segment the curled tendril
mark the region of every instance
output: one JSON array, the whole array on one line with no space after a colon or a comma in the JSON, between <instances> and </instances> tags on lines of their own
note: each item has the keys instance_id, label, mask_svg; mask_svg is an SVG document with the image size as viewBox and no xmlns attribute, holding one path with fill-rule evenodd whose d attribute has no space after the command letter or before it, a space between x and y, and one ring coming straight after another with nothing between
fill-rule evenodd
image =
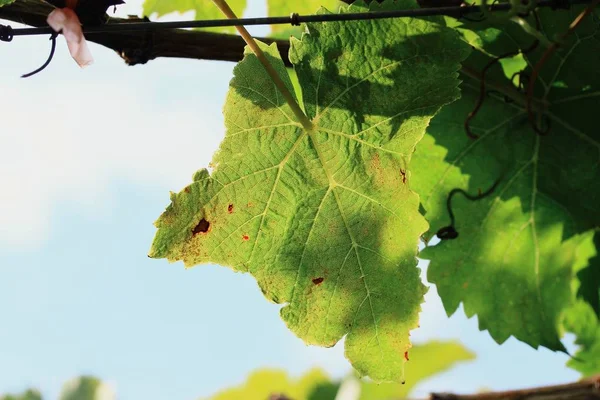
<instances>
[{"instance_id":1,"label":"curled tendril","mask_svg":"<svg viewBox=\"0 0 600 400\"><path fill-rule=\"evenodd\" d=\"M465 120L464 125L467 136L472 139L477 139L479 136L473 133L470 127L471 120L476 116L484 102L486 94L486 87L485 76L488 70L502 59L512 57L521 54L527 54L536 49L539 44L539 40L536 39L529 47L523 50L520 49L503 54L494 58L487 63L481 71L480 82L480 93L474 109L470 112ZM536 27L540 29L540 22L537 13L533 12L536 23Z\"/></svg>"},{"instance_id":2,"label":"curled tendril","mask_svg":"<svg viewBox=\"0 0 600 400\"><path fill-rule=\"evenodd\" d=\"M453 239L457 238L459 234L455 227L455 216L452 210L452 199L455 194L459 193L468 199L472 201L479 200L488 196L494 191L502 179L503 175L501 175L493 184L489 189L484 192L477 195L471 195L462 189L458 188L452 189L448 195L446 204L448 212L450 219L450 224L438 230L436 234L440 240L446 240Z\"/></svg>"},{"instance_id":3,"label":"curled tendril","mask_svg":"<svg viewBox=\"0 0 600 400\"><path fill-rule=\"evenodd\" d=\"M55 52L56 46L56 39L58 35L58 33L56 32L52 34L50 38L51 42L51 50L49 56L43 65L35 70L29 73L22 75L21 78L27 78L32 76L42 71L49 65L53 58Z\"/></svg>"}]
</instances>

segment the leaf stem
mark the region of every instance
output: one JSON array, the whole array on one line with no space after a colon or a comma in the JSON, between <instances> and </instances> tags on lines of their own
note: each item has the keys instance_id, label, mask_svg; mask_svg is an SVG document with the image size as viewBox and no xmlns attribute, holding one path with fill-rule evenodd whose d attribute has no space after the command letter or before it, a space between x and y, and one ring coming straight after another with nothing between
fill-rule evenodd
<instances>
[{"instance_id":1,"label":"leaf stem","mask_svg":"<svg viewBox=\"0 0 600 400\"><path fill-rule=\"evenodd\" d=\"M310 130L313 128L313 124L301 108L298 103L281 78L270 63L264 53L244 26L236 26L236 29L264 67L266 71L292 110L298 120L306 130ZM213 0L213 1L225 16L230 19L236 19L237 17L225 0Z\"/></svg>"}]
</instances>

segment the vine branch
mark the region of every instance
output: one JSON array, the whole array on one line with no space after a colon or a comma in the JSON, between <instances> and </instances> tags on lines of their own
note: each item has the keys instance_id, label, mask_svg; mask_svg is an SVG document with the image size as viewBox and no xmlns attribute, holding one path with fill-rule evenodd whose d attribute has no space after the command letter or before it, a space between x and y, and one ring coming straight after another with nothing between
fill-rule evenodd
<instances>
[{"instance_id":1,"label":"vine branch","mask_svg":"<svg viewBox=\"0 0 600 400\"><path fill-rule=\"evenodd\" d=\"M474 394L468 395L464 395L445 393L435 393L430 395L430 400L600 400L600 375L589 378L574 383L536 388Z\"/></svg>"},{"instance_id":2,"label":"vine branch","mask_svg":"<svg viewBox=\"0 0 600 400\"><path fill-rule=\"evenodd\" d=\"M86 33L86 40L96 43L113 50L129 65L144 64L151 60L158 58L180 58L201 60L230 61L236 62L242 60L245 43L241 36L193 30L172 29L149 32L138 31L116 32ZM18 0L0 8L0 19L16 22L35 27L47 27L46 18L55 7L43 0ZM511 85L486 80L486 86L495 90L510 98L520 105L526 106L528 99ZM285 65L291 66L288 56L290 46L288 40L278 40L271 38L256 38L267 44L276 42L281 57ZM422 7L441 7L456 4L458 0L419 0ZM134 23L145 21L135 16L127 19L119 18L109 18L108 23ZM459 71L464 75L474 79L481 80L480 74L464 67ZM532 98L534 110L545 110L546 104Z\"/></svg>"},{"instance_id":3,"label":"vine branch","mask_svg":"<svg viewBox=\"0 0 600 400\"><path fill-rule=\"evenodd\" d=\"M96 43L113 50L129 65L143 64L151 60L162 57L229 61L240 61L243 56L243 51L245 44L242 38L236 35L178 29L169 29L152 32L122 32L100 33L86 33L86 40ZM0 19L7 20L35 27L47 27L46 18L55 7L42 0L19 0L0 8ZM282 58L290 66L287 56L290 41L265 38L258 39L268 44L276 42ZM110 18L108 23L120 23L143 22L142 18L132 17L128 19L118 18Z\"/></svg>"}]
</instances>

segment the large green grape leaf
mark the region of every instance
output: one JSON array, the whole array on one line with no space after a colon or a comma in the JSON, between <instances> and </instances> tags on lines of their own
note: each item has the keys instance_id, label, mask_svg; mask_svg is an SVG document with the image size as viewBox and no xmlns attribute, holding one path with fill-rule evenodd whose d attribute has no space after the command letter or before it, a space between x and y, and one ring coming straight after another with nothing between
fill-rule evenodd
<instances>
[{"instance_id":1,"label":"large green grape leaf","mask_svg":"<svg viewBox=\"0 0 600 400\"><path fill-rule=\"evenodd\" d=\"M425 290L416 267L417 239L428 227L418 211L419 197L408 188L410 156L434 113L458 96L456 72L469 49L453 30L418 18L345 23L312 23L302 41L292 39L290 55L303 91L304 107L315 128L306 131L292 117L292 113L254 55L248 53L236 67L224 111L227 131L225 138L214 157L212 174L205 169L196 173L193 183L171 198L172 202L156 223L158 230L149 256L184 261L186 266L213 262L254 276L266 298L284 306L280 313L287 326L308 344L332 346L345 335L346 355L358 371L377 380L402 380L405 353L409 348L409 330L417 326L418 314ZM262 46L272 64L290 89L290 79L275 47Z\"/></svg>"},{"instance_id":2,"label":"large green grape leaf","mask_svg":"<svg viewBox=\"0 0 600 400\"><path fill-rule=\"evenodd\" d=\"M25 392L21 394L17 395L0 395L0 400L42 400L42 396L41 396L40 392L34 389L30 389Z\"/></svg>"},{"instance_id":3,"label":"large green grape leaf","mask_svg":"<svg viewBox=\"0 0 600 400\"><path fill-rule=\"evenodd\" d=\"M314 369L308 372L299 379L290 378L283 370L262 369L253 372L248 378L245 383L237 387L224 390L211 397L210 400L236 400L240 399L249 400L263 400L271 398L272 395L284 395L288 398L296 400L334 400L339 387L339 383L332 382L325 372L318 369Z\"/></svg>"},{"instance_id":4,"label":"large green grape leaf","mask_svg":"<svg viewBox=\"0 0 600 400\"><path fill-rule=\"evenodd\" d=\"M415 387L427 379L452 368L458 363L474 359L475 355L458 342L443 342L433 341L425 344L413 346L408 354L409 360L406 365L406 383L402 384L396 383L378 384L371 382L363 382L361 385L361 391L360 400L382 400L406 398Z\"/></svg>"},{"instance_id":5,"label":"large green grape leaf","mask_svg":"<svg viewBox=\"0 0 600 400\"><path fill-rule=\"evenodd\" d=\"M587 303L583 301L578 301L567 311L564 320L565 329L577 335L576 342L580 347L572 359L566 364L580 372L585 376L589 376L600 373L600 323L594 309Z\"/></svg>"},{"instance_id":6,"label":"large green grape leaf","mask_svg":"<svg viewBox=\"0 0 600 400\"><path fill-rule=\"evenodd\" d=\"M467 316L478 315L480 329L487 329L496 341L502 342L512 335L536 348L541 345L554 349L564 349L560 341L560 315L572 300L571 282L576 272L573 268L580 246L591 245L593 230L600 225L600 135L592 115L596 111L600 88L600 32L598 19L590 17L583 21L574 34L567 38L559 53L548 61L541 73L535 95L550 104L546 113L553 127L547 136L538 135L530 128L521 98L517 96L512 103L506 103L501 96L488 95L478 115L471 122L472 131L480 137L475 141L465 135L464 121L476 103L479 93L479 82L469 77L463 83L461 100L447 107L433 120L426 136L418 147L412 164L415 175L412 188L420 194L433 233L450 222L447 206L448 195L453 188L461 188L474 195L487 190L500 177L500 183L491 195L476 202L457 194L452 201L459 237L424 250L423 257L431 260L427 279L436 284L447 312L452 315L462 301ZM541 10L540 15L544 32L551 36L565 30L581 9L567 11ZM505 42L502 35L495 36L503 43L528 47L532 40L515 26L503 32L512 38ZM501 46L492 39L485 41L487 53L498 54L510 51L507 44ZM525 56L529 66L534 65L545 50L541 48ZM474 69L483 65L480 53L475 52L466 64ZM493 79L501 79L503 74L492 73Z\"/></svg>"},{"instance_id":7,"label":"large green grape leaf","mask_svg":"<svg viewBox=\"0 0 600 400\"><path fill-rule=\"evenodd\" d=\"M174 12L182 13L190 11L195 11L195 19L201 20L217 19L221 19L225 18L215 4L210 0L145 0L143 6L143 12L145 16L149 16L155 14L159 17ZM246 7L246 0L228 0L227 2L235 13L241 17ZM207 28L207 30L222 32L227 32L231 33L236 31L234 27L221 27L217 28Z\"/></svg>"}]
</instances>

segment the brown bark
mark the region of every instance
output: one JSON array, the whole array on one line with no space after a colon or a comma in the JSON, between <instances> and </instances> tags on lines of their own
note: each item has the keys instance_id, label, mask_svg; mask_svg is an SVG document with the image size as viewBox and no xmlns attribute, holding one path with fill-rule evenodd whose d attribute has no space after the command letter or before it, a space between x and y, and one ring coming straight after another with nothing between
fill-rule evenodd
<instances>
[{"instance_id":1,"label":"brown bark","mask_svg":"<svg viewBox=\"0 0 600 400\"><path fill-rule=\"evenodd\" d=\"M180 29L167 29L145 32L86 33L86 39L114 50L130 65L142 64L159 57L236 61L241 60L245 44L240 36L200 31L192 31ZM0 18L36 27L46 27L46 16L53 10L53 6L42 0L18 0L8 5L0 8ZM287 55L289 48L289 41L276 40L283 60L289 64ZM122 19L118 18L110 18L109 23L141 22L139 18ZM275 39L263 38L258 39L267 43L273 43Z\"/></svg>"},{"instance_id":2,"label":"brown bark","mask_svg":"<svg viewBox=\"0 0 600 400\"><path fill-rule=\"evenodd\" d=\"M468 395L464 395L445 393L435 393L430 396L430 400L600 400L600 375L594 377L585 379L578 382L568 384L528 389L484 393Z\"/></svg>"}]
</instances>

